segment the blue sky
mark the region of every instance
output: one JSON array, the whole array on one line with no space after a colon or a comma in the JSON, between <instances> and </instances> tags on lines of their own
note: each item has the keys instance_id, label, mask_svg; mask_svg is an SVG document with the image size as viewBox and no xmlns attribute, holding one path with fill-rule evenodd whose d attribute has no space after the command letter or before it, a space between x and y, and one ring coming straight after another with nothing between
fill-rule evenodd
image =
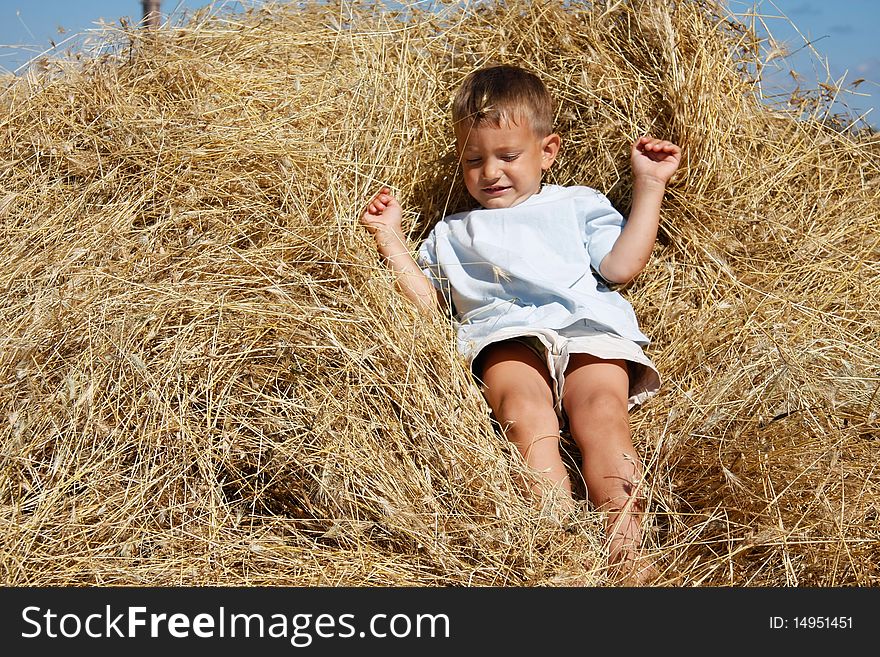
<instances>
[{"instance_id":1,"label":"blue sky","mask_svg":"<svg viewBox=\"0 0 880 657\"><path fill-rule=\"evenodd\" d=\"M771 63L779 67L778 74L765 76L773 83L790 86L796 83L788 71L793 70L802 77L804 87L816 87L816 81L824 82L829 76L834 80L843 80L846 90L839 98L857 115L872 110L865 119L872 125L880 127L880 35L876 32L880 24L880 2L876 0L837 0L833 2L818 0L762 0L758 5L758 11L771 35L793 54ZM729 0L727 4L733 13L742 14L754 11L755 3L741 0ZM860 79L865 80L852 87Z\"/></svg>"},{"instance_id":2,"label":"blue sky","mask_svg":"<svg viewBox=\"0 0 880 657\"><path fill-rule=\"evenodd\" d=\"M72 44L81 41L75 36L87 30L97 28L96 23L101 20L115 24L122 16L140 22L142 15L142 0L0 0L0 72L14 72L34 57L44 53L63 52ZM161 0L162 13L166 15L180 16L188 10L193 10L211 4L210 0ZM59 45L58 50L52 50L52 41ZM214 4L219 6L225 4L222 0Z\"/></svg>"},{"instance_id":3,"label":"blue sky","mask_svg":"<svg viewBox=\"0 0 880 657\"><path fill-rule=\"evenodd\" d=\"M817 79L824 81L827 76L823 62L804 47L805 39L811 40L820 57L827 59L832 78L839 79L845 75L845 82L865 79L852 90L862 95L845 94L843 101L858 114L876 107L866 118L874 126L880 125L880 36L876 33L880 22L880 0L754 0L727 0L732 12L739 14L750 12L756 6L771 34L791 51L800 51L783 61L777 60L781 70L771 80L782 85L794 84L787 70L795 70L804 80L805 86L814 86ZM0 72L14 72L35 56L52 49L50 39L61 45L62 51L78 41L74 36L94 27L99 18L114 23L122 16L138 21L141 17L142 0L0 0ZM179 18L187 11L210 4L210 0L162 0L162 12ZM218 0L215 5L241 5L231 0ZM59 27L66 33L59 34Z\"/></svg>"}]
</instances>

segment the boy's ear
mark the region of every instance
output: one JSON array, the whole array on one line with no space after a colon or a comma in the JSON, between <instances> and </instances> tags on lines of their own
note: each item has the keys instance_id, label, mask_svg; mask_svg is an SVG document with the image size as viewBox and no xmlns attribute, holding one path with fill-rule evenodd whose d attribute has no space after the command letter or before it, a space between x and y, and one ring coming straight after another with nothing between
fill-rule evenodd
<instances>
[{"instance_id":1,"label":"boy's ear","mask_svg":"<svg viewBox=\"0 0 880 657\"><path fill-rule=\"evenodd\" d=\"M547 171L553 164L561 147L561 138L558 134L554 133L545 137L541 142L542 156L542 160L541 167L543 171Z\"/></svg>"}]
</instances>

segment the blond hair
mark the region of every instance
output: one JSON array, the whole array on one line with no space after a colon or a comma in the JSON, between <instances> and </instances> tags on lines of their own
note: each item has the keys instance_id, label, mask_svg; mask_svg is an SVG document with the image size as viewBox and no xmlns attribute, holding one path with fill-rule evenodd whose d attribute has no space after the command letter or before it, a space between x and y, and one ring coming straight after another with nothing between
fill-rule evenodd
<instances>
[{"instance_id":1,"label":"blond hair","mask_svg":"<svg viewBox=\"0 0 880 657\"><path fill-rule=\"evenodd\" d=\"M509 65L498 65L476 70L467 76L457 91L453 101L452 114L455 131L468 130L474 125L488 124L496 128L504 122L516 123L520 120L526 120L537 137L544 137L552 132L554 111L554 103L546 87L538 76L520 67Z\"/></svg>"}]
</instances>

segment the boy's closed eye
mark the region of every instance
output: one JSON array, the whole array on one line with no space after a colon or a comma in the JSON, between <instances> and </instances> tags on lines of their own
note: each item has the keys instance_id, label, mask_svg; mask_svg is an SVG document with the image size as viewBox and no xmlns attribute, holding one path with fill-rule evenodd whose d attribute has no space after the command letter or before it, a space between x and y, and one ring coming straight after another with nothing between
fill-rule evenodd
<instances>
[{"instance_id":1,"label":"boy's closed eye","mask_svg":"<svg viewBox=\"0 0 880 657\"><path fill-rule=\"evenodd\" d=\"M500 159L506 162L510 162L516 160L520 155L520 153L510 153L499 156L499 160ZM464 160L465 164L472 166L478 165L482 162L482 158L476 157L478 158L468 158Z\"/></svg>"}]
</instances>

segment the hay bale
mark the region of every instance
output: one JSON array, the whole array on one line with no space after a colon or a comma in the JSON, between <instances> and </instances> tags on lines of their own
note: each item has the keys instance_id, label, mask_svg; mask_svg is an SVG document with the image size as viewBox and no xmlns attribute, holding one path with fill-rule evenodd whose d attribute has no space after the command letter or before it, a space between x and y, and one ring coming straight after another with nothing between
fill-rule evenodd
<instances>
[{"instance_id":1,"label":"hay bale","mask_svg":"<svg viewBox=\"0 0 880 657\"><path fill-rule=\"evenodd\" d=\"M448 105L452 89L473 67L491 61L520 62L540 71L558 97L565 146L553 182L593 184L625 211L629 200L627 142L648 129L680 142L687 154L667 197L658 245L646 272L626 291L653 342L650 352L666 378L663 393L632 415L635 441L650 468L650 541L662 560L663 583L681 585L866 585L878 583L878 340L880 140L868 131L848 130L817 106L811 116L762 103L754 77L767 55L751 29L704 1L574 4L548 0L391 12L370 3L264 5L234 15L210 8L157 35L107 26L100 58L46 62L21 78L5 81L0 149L0 208L3 297L0 303L0 446L0 567L7 585L93 584L506 585L603 584L602 518L585 508L568 528L523 501L514 483L523 466L490 421L483 401L457 355L448 322L421 318L396 294L357 218L365 199L381 183L397 188L408 211L407 228L416 241L442 213L466 204L448 134Z\"/></svg>"}]
</instances>

